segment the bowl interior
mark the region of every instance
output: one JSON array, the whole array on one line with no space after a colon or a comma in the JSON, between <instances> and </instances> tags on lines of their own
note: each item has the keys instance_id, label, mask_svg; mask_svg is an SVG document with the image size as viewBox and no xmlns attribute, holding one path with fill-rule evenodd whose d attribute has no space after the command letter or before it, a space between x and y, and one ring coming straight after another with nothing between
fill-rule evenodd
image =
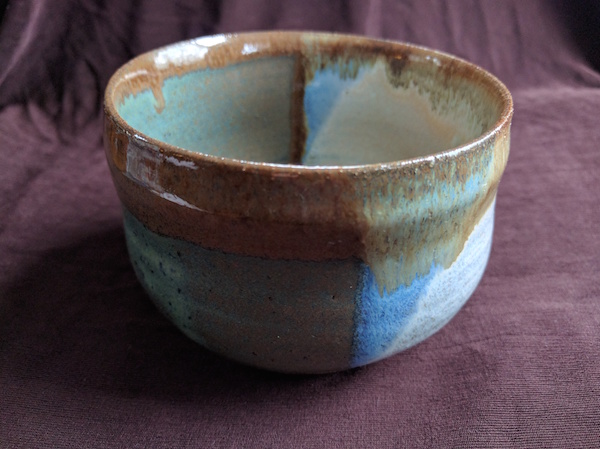
<instances>
[{"instance_id":1,"label":"bowl interior","mask_svg":"<svg viewBox=\"0 0 600 449\"><path fill-rule=\"evenodd\" d=\"M446 55L406 45L347 37L335 39L306 35L282 46L277 37L252 39L251 34L242 42L224 38L219 42L199 39L168 47L143 57L144 64L127 64L117 76L121 81L111 94L118 115L137 132L153 139L194 152L247 161L318 166L340 166L382 163L430 155L468 143L490 130L501 117L505 106L501 90L494 84L495 80L477 67Z\"/></svg>"}]
</instances>

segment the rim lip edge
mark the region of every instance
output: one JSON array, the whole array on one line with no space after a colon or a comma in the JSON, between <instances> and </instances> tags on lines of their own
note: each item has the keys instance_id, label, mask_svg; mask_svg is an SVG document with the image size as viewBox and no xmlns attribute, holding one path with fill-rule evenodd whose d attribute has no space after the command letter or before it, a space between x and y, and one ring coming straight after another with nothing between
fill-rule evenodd
<instances>
[{"instance_id":1,"label":"rim lip edge","mask_svg":"<svg viewBox=\"0 0 600 449\"><path fill-rule=\"evenodd\" d=\"M111 77L104 93L104 110L105 120L109 120L131 138L141 142L145 146L155 147L155 150L168 156L177 157L204 165L212 165L270 175L278 174L295 176L319 173L327 174L338 173L354 173L377 172L403 168L430 165L438 160L451 159L461 154L472 152L504 131L508 131L514 114L514 105L512 96L506 85L490 72L475 64L454 55L427 47L394 40L374 38L361 35L304 31L264 31L209 35L178 42L157 48L134 57L118 68ZM118 113L113 96L117 85L135 62L152 56L162 50L167 50L176 46L190 44L203 39L221 36L231 39L249 40L277 35L290 38L301 38L307 36L313 39L334 39L340 42L350 42L350 46L365 43L378 43L401 49L415 51L427 56L440 57L447 61L453 61L475 74L480 83L491 89L501 107L498 119L480 135L460 145L422 156L370 164L336 165L307 165L253 161L213 155L180 147L149 136L132 126ZM221 45L230 45L228 41Z\"/></svg>"}]
</instances>

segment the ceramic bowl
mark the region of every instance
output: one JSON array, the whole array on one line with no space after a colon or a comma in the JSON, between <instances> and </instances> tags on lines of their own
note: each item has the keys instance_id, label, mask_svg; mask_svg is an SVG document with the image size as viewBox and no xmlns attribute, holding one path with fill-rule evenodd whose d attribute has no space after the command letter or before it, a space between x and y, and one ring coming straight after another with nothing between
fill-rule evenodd
<instances>
[{"instance_id":1,"label":"ceramic bowl","mask_svg":"<svg viewBox=\"0 0 600 449\"><path fill-rule=\"evenodd\" d=\"M210 350L244 363L276 371L300 373L334 372L371 363L413 346L442 328L471 296L482 276L490 253L497 187L508 158L512 100L505 86L485 70L450 55L407 44L343 35L283 32L208 36L162 48L135 58L115 72L105 93L105 147L112 177L123 206L127 247L137 276L156 306L188 336Z\"/></svg>"}]
</instances>

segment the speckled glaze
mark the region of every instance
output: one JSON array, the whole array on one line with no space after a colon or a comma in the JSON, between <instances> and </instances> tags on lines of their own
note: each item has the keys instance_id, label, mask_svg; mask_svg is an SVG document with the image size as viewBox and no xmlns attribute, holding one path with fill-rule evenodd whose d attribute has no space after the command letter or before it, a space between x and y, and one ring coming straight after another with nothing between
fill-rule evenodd
<instances>
[{"instance_id":1,"label":"speckled glaze","mask_svg":"<svg viewBox=\"0 0 600 449\"><path fill-rule=\"evenodd\" d=\"M497 79L474 65L445 54L410 45L353 36L306 33L274 32L204 37L159 49L132 60L113 75L105 94L105 146L111 173L123 206L127 244L137 276L159 309L190 337L207 348L244 363L282 372L311 373L330 372L368 364L413 346L443 327L470 297L482 277L491 249L496 191L508 157L512 102L509 92Z\"/></svg>"}]
</instances>

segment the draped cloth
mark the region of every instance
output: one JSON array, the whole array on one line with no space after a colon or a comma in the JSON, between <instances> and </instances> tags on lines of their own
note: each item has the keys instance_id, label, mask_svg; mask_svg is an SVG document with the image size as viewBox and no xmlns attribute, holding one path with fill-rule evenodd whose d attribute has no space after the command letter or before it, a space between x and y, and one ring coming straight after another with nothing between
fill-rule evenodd
<instances>
[{"instance_id":1,"label":"draped cloth","mask_svg":"<svg viewBox=\"0 0 600 449\"><path fill-rule=\"evenodd\" d=\"M553 447L600 448L600 5L593 0L552 1L422 0L173 0L10 0L1 8L0 43L0 447L247 448ZM487 270L474 295L456 317L437 334L408 351L364 368L323 376L288 376L248 368L210 353L186 338L155 309L137 282L127 256L122 227L122 214L102 150L102 95L111 74L131 57L162 45L202 35L268 29L305 29L342 32L406 41L449 52L479 64L499 77L513 93L515 105L510 159L498 192L494 241Z\"/></svg>"}]
</instances>

